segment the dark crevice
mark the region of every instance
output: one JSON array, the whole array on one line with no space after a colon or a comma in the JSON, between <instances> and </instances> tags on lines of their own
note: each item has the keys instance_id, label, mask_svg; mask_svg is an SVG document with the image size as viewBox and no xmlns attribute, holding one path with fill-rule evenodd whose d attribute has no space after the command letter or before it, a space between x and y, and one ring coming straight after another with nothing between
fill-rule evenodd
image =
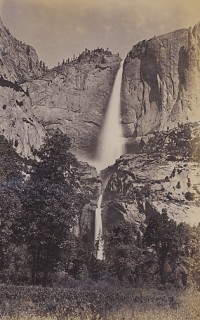
<instances>
[{"instance_id":1,"label":"dark crevice","mask_svg":"<svg viewBox=\"0 0 200 320\"><path fill-rule=\"evenodd\" d=\"M17 92L22 92L28 96L29 96L28 92L25 92L21 86L16 82L14 83L10 81L3 78L1 74L0 79L0 87L7 87L12 89L16 91Z\"/></svg>"}]
</instances>

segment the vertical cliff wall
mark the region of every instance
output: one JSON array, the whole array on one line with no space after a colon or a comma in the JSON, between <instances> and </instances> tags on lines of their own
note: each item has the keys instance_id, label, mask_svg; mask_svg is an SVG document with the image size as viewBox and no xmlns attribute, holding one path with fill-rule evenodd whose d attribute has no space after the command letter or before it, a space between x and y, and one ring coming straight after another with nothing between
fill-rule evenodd
<instances>
[{"instance_id":1,"label":"vertical cliff wall","mask_svg":"<svg viewBox=\"0 0 200 320\"><path fill-rule=\"evenodd\" d=\"M31 156L34 149L38 149L42 143L44 137L46 133L42 125L38 121L32 113L30 97L22 90L20 86L14 85L10 82L0 79L0 131L7 139L12 141L15 148L18 153L26 157ZM8 86L2 86L2 82L5 84Z\"/></svg>"},{"instance_id":2,"label":"vertical cliff wall","mask_svg":"<svg viewBox=\"0 0 200 320\"><path fill-rule=\"evenodd\" d=\"M11 81L16 82L14 81L21 82L36 77L43 76L44 72L43 64L39 62L37 54L35 50L32 46L26 44L19 41L14 37L11 34L7 28L5 27L0 18L0 74L5 78Z\"/></svg>"},{"instance_id":3,"label":"vertical cliff wall","mask_svg":"<svg viewBox=\"0 0 200 320\"><path fill-rule=\"evenodd\" d=\"M200 117L199 105L200 107L200 68L199 64L200 36L200 23L193 28L180 30L161 36L153 38L147 41L145 40L134 46L125 59L122 88L122 119L125 137L141 136L154 131L159 131L166 130L175 126L179 123L198 120Z\"/></svg>"},{"instance_id":4,"label":"vertical cliff wall","mask_svg":"<svg viewBox=\"0 0 200 320\"><path fill-rule=\"evenodd\" d=\"M23 85L24 89L28 88L34 114L47 131L58 128L63 132L67 132L72 141L72 147L74 152L79 155L93 156L95 154L99 136L111 92L117 71L120 65L120 57L102 49L97 49L91 52L86 51L77 59L73 61L65 63L58 67L50 71L41 79L27 82Z\"/></svg>"},{"instance_id":5,"label":"vertical cliff wall","mask_svg":"<svg viewBox=\"0 0 200 320\"><path fill-rule=\"evenodd\" d=\"M0 116L1 120L0 129L0 133L12 140L18 152L25 156L31 156L31 150L40 146L47 131L59 129L68 134L72 141L72 150L78 155L93 156L98 142L98 138L102 125L104 117L116 74L121 60L118 54L114 55L109 50L99 49L91 51L87 49L78 57L67 61L56 67L50 70L45 66L44 62L38 60L37 54L34 48L19 41L11 35L0 19Z\"/></svg>"}]
</instances>

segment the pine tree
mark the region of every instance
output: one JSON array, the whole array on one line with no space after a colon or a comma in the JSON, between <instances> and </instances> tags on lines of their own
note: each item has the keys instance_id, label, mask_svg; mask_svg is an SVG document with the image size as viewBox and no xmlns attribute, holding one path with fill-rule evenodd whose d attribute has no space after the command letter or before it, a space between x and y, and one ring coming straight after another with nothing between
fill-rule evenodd
<instances>
[{"instance_id":1,"label":"pine tree","mask_svg":"<svg viewBox=\"0 0 200 320\"><path fill-rule=\"evenodd\" d=\"M9 142L2 136L0 136L0 164L1 162L0 171L0 277L3 281L6 275L9 268L9 262L7 258L10 244L13 240L13 229L20 215L21 211L21 204L20 200L19 195L23 187L23 179L22 172L24 165L22 158L16 153L13 147L11 142Z\"/></svg>"},{"instance_id":2,"label":"pine tree","mask_svg":"<svg viewBox=\"0 0 200 320\"><path fill-rule=\"evenodd\" d=\"M29 180L23 194L23 214L21 222L25 241L27 245L32 258L32 285L41 282L46 285L49 272L54 270L61 258L62 247L67 245L67 241L71 239L72 228L76 224L77 216L85 203L82 193L77 191L77 177L75 168L77 160L69 151L70 145L70 141L68 137L57 130L52 136L46 138L45 143L37 154L39 161L34 164Z\"/></svg>"},{"instance_id":3,"label":"pine tree","mask_svg":"<svg viewBox=\"0 0 200 320\"><path fill-rule=\"evenodd\" d=\"M146 246L154 246L157 256L158 260L161 283L165 283L166 279L164 270L167 259L170 254L176 259L178 258L178 238L177 227L175 221L169 219L165 210L163 212L160 216L159 214L152 218L147 227L145 232L143 241Z\"/></svg>"}]
</instances>

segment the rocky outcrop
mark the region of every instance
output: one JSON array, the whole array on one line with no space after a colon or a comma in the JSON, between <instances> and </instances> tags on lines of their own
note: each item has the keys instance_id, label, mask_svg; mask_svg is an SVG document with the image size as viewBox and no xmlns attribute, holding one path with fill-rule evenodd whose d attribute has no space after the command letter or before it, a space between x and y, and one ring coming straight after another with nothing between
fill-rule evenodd
<instances>
[{"instance_id":1,"label":"rocky outcrop","mask_svg":"<svg viewBox=\"0 0 200 320\"><path fill-rule=\"evenodd\" d=\"M121 60L118 55L112 55L111 52L102 49L98 49L91 52L87 50L77 59L68 63L64 63L60 66L48 72L42 79L31 81L24 84L24 89L27 88L31 98L34 114L47 131L57 128L68 134L72 141L72 148L75 153L79 155L91 156L95 153L98 139L109 99L112 89L115 76L120 64Z\"/></svg>"},{"instance_id":2,"label":"rocky outcrop","mask_svg":"<svg viewBox=\"0 0 200 320\"><path fill-rule=\"evenodd\" d=\"M85 245L85 249L92 253L94 247L94 243L95 221L95 213L97 201L99 197L102 192L102 182L100 178L97 173L96 168L92 167L85 162L79 162L78 170L78 174L80 177L80 188L88 200L81 213L78 219L76 229L76 234L81 237Z\"/></svg>"},{"instance_id":3,"label":"rocky outcrop","mask_svg":"<svg viewBox=\"0 0 200 320\"><path fill-rule=\"evenodd\" d=\"M200 41L200 23L193 28L179 30L168 34L143 41L134 46L125 59L122 86L122 120L125 138L131 137L142 136L155 131L163 131L175 127L179 123L184 123L188 121L195 121L200 119L200 113L199 109L200 103L200 68L199 63Z\"/></svg>"},{"instance_id":4,"label":"rocky outcrop","mask_svg":"<svg viewBox=\"0 0 200 320\"><path fill-rule=\"evenodd\" d=\"M43 75L46 69L42 62L39 62L38 57L34 48L29 45L25 44L13 37L7 28L5 27L0 18L0 74L6 79L13 82L18 82L20 83L24 81L32 78L39 77Z\"/></svg>"},{"instance_id":5,"label":"rocky outcrop","mask_svg":"<svg viewBox=\"0 0 200 320\"><path fill-rule=\"evenodd\" d=\"M44 129L32 113L30 97L28 95L21 87L6 80L0 79L0 132L9 140L13 141L13 144L17 152L27 158L32 155L34 149L38 149L42 143L44 137L46 133Z\"/></svg>"},{"instance_id":6,"label":"rocky outcrop","mask_svg":"<svg viewBox=\"0 0 200 320\"><path fill-rule=\"evenodd\" d=\"M200 201L200 172L199 168L200 152L200 123L196 123L190 124L186 124L166 132L158 133L153 136L149 140L137 154L133 155L128 154L118 159L114 167L115 172L111 176L105 189L103 202L104 208L104 229L108 228L112 224L121 220L135 222L139 224L148 220L154 214L166 210L169 216L178 222L185 222L192 225L200 223L200 215L199 211Z\"/></svg>"},{"instance_id":7,"label":"rocky outcrop","mask_svg":"<svg viewBox=\"0 0 200 320\"><path fill-rule=\"evenodd\" d=\"M3 24L0 19L0 116L1 120L0 125L0 133L4 135L7 139L12 141L15 148L18 153L25 157L32 157L33 150L39 148L46 133L46 131L33 114L32 109L32 105L30 97L26 88L22 88L21 84L26 81L36 77L41 77L44 73L44 69L42 63L39 63L38 57L34 49L30 46L23 43L12 36L7 28Z\"/></svg>"},{"instance_id":8,"label":"rocky outcrop","mask_svg":"<svg viewBox=\"0 0 200 320\"><path fill-rule=\"evenodd\" d=\"M2 109L0 109L0 115L3 121L0 127L0 132L13 142L19 152L24 156L32 156L32 149L41 147L40 146L47 131L58 129L68 134L72 142L72 151L83 158L84 155L87 158L95 153L96 146L115 77L121 61L119 55L113 55L109 50L98 49L91 51L86 49L79 57L69 61L64 62L59 66L49 70L42 61L39 61L36 52L32 47L21 42L14 38L0 20L0 85Z\"/></svg>"}]
</instances>

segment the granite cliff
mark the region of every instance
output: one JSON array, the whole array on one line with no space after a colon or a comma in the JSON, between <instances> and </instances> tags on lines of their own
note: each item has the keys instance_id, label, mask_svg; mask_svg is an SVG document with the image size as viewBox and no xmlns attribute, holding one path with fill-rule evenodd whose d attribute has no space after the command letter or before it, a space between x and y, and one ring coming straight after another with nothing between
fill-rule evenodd
<instances>
[{"instance_id":1,"label":"granite cliff","mask_svg":"<svg viewBox=\"0 0 200 320\"><path fill-rule=\"evenodd\" d=\"M194 225L200 222L199 208L200 202L199 164L200 158L200 114L199 110L200 102L200 23L193 28L180 30L139 43L128 53L124 63L121 100L122 122L126 148L126 154L117 159L115 165L101 173L105 188L103 199L103 224L105 233L111 225L119 220L133 222L139 226L145 224L153 214L166 210L169 216L178 222L187 222ZM108 103L121 59L118 54L113 54L108 50L100 48L91 51L87 49L78 57L68 60L49 70L42 61L39 61L35 49L15 39L0 21L0 133L13 142L18 153L25 157L32 157L34 148L39 148L46 133L58 129L68 134L72 142L72 151L81 159L94 158ZM83 209L77 222L76 232L86 239L86 243L92 251L94 240L95 211L97 200L102 190L102 183L95 169L83 162L79 169L81 174L80 187L85 189L89 200Z\"/></svg>"},{"instance_id":2,"label":"granite cliff","mask_svg":"<svg viewBox=\"0 0 200 320\"><path fill-rule=\"evenodd\" d=\"M103 200L103 219L105 232L114 222L126 220L127 221L134 222L139 225L147 221L153 215L166 210L170 218L174 219L177 223L184 222L188 223L192 225L197 225L200 221L200 215L199 211L200 201L200 121L193 123L183 124L176 128L163 132L152 134L147 143L143 142L137 150L136 154L126 154L116 161L115 165L102 173L103 179L110 176L105 188Z\"/></svg>"},{"instance_id":3,"label":"granite cliff","mask_svg":"<svg viewBox=\"0 0 200 320\"><path fill-rule=\"evenodd\" d=\"M0 77L0 133L4 135L7 139L12 141L15 148L18 153L27 158L31 156L34 149L38 149L42 143L44 137L46 133L42 125L38 121L34 115L32 111L31 105L31 101L29 95L18 85L4 79Z\"/></svg>"},{"instance_id":4,"label":"granite cliff","mask_svg":"<svg viewBox=\"0 0 200 320\"><path fill-rule=\"evenodd\" d=\"M39 148L46 133L43 127L36 118L33 113L31 100L27 90L22 88L22 82L41 76L45 73L45 67L42 62L39 62L38 57L34 48L21 42L14 38L6 27L5 27L0 18L0 120L0 133L4 135L7 139L12 141L18 153L26 157L30 157L34 148Z\"/></svg>"},{"instance_id":5,"label":"granite cliff","mask_svg":"<svg viewBox=\"0 0 200 320\"><path fill-rule=\"evenodd\" d=\"M13 82L18 82L20 83L35 77L39 77L43 75L45 71L45 66L43 62L38 60L37 54L35 50L32 46L25 44L13 37L7 28L3 24L0 18L0 74L4 78Z\"/></svg>"},{"instance_id":6,"label":"granite cliff","mask_svg":"<svg viewBox=\"0 0 200 320\"><path fill-rule=\"evenodd\" d=\"M200 23L193 28L180 30L164 35L143 41L134 46L125 59L122 86L122 121L125 137L133 137L142 136L152 132L166 130L175 127L179 123L192 122L200 119L199 104L200 106L200 70L199 66L200 34Z\"/></svg>"},{"instance_id":7,"label":"granite cliff","mask_svg":"<svg viewBox=\"0 0 200 320\"><path fill-rule=\"evenodd\" d=\"M5 120L1 122L1 133L14 141L17 134L19 142L18 151L27 156L31 156L31 149L39 147L46 132L58 128L69 135L72 141L73 151L82 158L94 157L99 135L117 71L121 60L119 55L114 55L109 50L98 49L91 51L86 49L79 57L75 57L71 60L67 60L50 70L39 60L34 48L15 39L0 20L0 76L1 101L0 116ZM122 83L122 91L121 102L123 130L127 145L127 152L133 151L135 146L135 137L145 136L156 131L161 131L173 128L180 123L191 122L199 119L200 87L199 59L200 39L200 23L193 28L179 30L141 42L134 46L125 59ZM18 123L15 130L8 130L10 123L16 122L15 115L13 119L13 106L16 106ZM28 124L29 118L34 119L34 126L29 123L25 128L20 125ZM24 103L19 114L18 106ZM23 138L27 129L28 139ZM4 110L6 104L6 119Z\"/></svg>"},{"instance_id":8,"label":"granite cliff","mask_svg":"<svg viewBox=\"0 0 200 320\"><path fill-rule=\"evenodd\" d=\"M0 126L0 132L8 138L12 140L18 152L27 157L32 155L32 149L39 148L46 133L50 130L59 129L64 132L67 132L72 141L72 151L78 155L85 156L93 156L96 146L114 81L121 60L118 54L114 55L109 50L105 50L101 48L91 51L87 49L78 57L67 60L50 70L46 67L44 62L40 61L34 48L19 41L11 35L0 19L0 91L1 97L0 116L2 120Z\"/></svg>"},{"instance_id":9,"label":"granite cliff","mask_svg":"<svg viewBox=\"0 0 200 320\"><path fill-rule=\"evenodd\" d=\"M72 149L77 155L89 157L95 154L98 139L103 122L107 106L115 78L116 73L119 67L121 59L118 55L113 55L109 50L97 49L92 51L86 50L78 57L69 62L63 62L63 64L47 72L43 78L27 82L23 84L24 89L28 90L32 103L32 109L35 116L47 131L59 128L61 131L66 132L71 139L72 143Z\"/></svg>"}]
</instances>

